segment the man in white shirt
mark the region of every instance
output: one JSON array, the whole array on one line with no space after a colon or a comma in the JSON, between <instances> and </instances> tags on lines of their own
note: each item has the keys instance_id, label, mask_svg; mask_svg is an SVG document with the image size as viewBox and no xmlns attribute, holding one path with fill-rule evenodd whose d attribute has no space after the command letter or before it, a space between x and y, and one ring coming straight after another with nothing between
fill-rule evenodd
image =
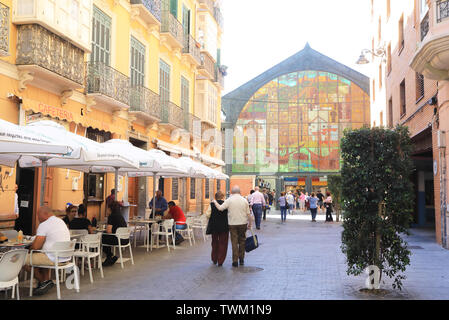
<instances>
[{"instance_id":1,"label":"man in white shirt","mask_svg":"<svg viewBox=\"0 0 449 320\"><path fill-rule=\"evenodd\" d=\"M238 267L238 260L240 265L244 265L246 230L251 227L251 216L248 201L240 195L240 189L238 186L234 186L231 191L232 195L222 205L218 204L215 200L213 201L217 209L220 211L228 210L228 223L231 235L232 253L232 267Z\"/></svg>"},{"instance_id":2,"label":"man in white shirt","mask_svg":"<svg viewBox=\"0 0 449 320\"><path fill-rule=\"evenodd\" d=\"M266 204L264 195L259 191L259 187L256 187L254 192L250 200L250 205L254 215L255 219L256 229L260 231L260 226L263 210L263 208Z\"/></svg>"},{"instance_id":3,"label":"man in white shirt","mask_svg":"<svg viewBox=\"0 0 449 320\"><path fill-rule=\"evenodd\" d=\"M294 208L294 197L291 192L292 191L289 191L287 197L286 195L286 199L288 204L288 208L289 214L292 214L292 212Z\"/></svg>"},{"instance_id":4,"label":"man in white shirt","mask_svg":"<svg viewBox=\"0 0 449 320\"><path fill-rule=\"evenodd\" d=\"M38 214L39 226L38 226L35 239L31 245L31 250L51 250L54 243L62 241L70 241L70 232L63 220L54 216L50 208L45 206L38 209ZM33 292L33 294L40 295L47 293L55 284L50 279L50 269L36 268L34 270L34 275L38 282L38 286ZM29 272L31 271L31 259L34 266L43 265L54 265L56 257L49 253L37 252L32 255L28 254L25 265L25 269ZM59 263L63 263L71 258L58 258Z\"/></svg>"}]
</instances>

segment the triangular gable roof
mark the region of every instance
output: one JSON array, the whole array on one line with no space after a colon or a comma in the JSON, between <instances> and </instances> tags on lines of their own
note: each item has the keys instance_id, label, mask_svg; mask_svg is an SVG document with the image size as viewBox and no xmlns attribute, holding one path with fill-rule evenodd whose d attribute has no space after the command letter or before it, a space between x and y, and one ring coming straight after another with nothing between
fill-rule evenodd
<instances>
[{"instance_id":1,"label":"triangular gable roof","mask_svg":"<svg viewBox=\"0 0 449 320\"><path fill-rule=\"evenodd\" d=\"M311 70L327 72L333 73L341 76L351 81L360 87L365 93L370 94L369 81L368 77L330 58L311 48L307 42L304 49L264 72L231 92L222 97L222 109L226 115L226 120L225 127L234 127L241 112L249 99L263 86L270 81L280 76L290 73L300 71Z\"/></svg>"}]
</instances>

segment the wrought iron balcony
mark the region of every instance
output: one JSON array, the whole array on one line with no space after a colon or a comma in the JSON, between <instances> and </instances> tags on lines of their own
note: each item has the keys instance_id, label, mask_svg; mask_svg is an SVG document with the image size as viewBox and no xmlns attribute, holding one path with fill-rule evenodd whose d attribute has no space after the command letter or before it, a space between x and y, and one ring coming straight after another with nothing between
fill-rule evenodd
<instances>
[{"instance_id":1,"label":"wrought iron balcony","mask_svg":"<svg viewBox=\"0 0 449 320\"><path fill-rule=\"evenodd\" d=\"M224 77L217 64L215 67L215 73L214 82L219 84L222 89L224 89Z\"/></svg>"},{"instance_id":2,"label":"wrought iron balcony","mask_svg":"<svg viewBox=\"0 0 449 320\"><path fill-rule=\"evenodd\" d=\"M437 22L439 23L443 20L449 17L449 0L437 0L436 4L437 8Z\"/></svg>"},{"instance_id":3,"label":"wrought iron balcony","mask_svg":"<svg viewBox=\"0 0 449 320\"><path fill-rule=\"evenodd\" d=\"M17 26L18 32L17 54L16 63L20 69L25 69L34 72L34 77L45 77L50 81L54 80L51 74L55 74L69 80L67 83L76 83L75 88L84 86L84 51L39 25L35 24L29 25L21 25ZM38 68L44 68L45 72Z\"/></svg>"},{"instance_id":4,"label":"wrought iron balcony","mask_svg":"<svg viewBox=\"0 0 449 320\"><path fill-rule=\"evenodd\" d=\"M87 62L86 93L89 94L96 94L108 97L113 100L111 103L118 102L117 105L123 104L129 107L130 95L130 81L128 77L120 72L102 62Z\"/></svg>"},{"instance_id":5,"label":"wrought iron balcony","mask_svg":"<svg viewBox=\"0 0 449 320\"><path fill-rule=\"evenodd\" d=\"M214 17L217 23L222 30L223 30L224 26L224 20L221 11L219 7L214 7Z\"/></svg>"},{"instance_id":6,"label":"wrought iron balcony","mask_svg":"<svg viewBox=\"0 0 449 320\"><path fill-rule=\"evenodd\" d=\"M170 11L162 11L161 16L161 36L166 37L166 41L173 47L177 47L182 48L184 40L184 29L181 23L172 15Z\"/></svg>"},{"instance_id":7,"label":"wrought iron balcony","mask_svg":"<svg viewBox=\"0 0 449 320\"><path fill-rule=\"evenodd\" d=\"M168 125L174 128L183 128L184 126L184 112L182 108L171 102L167 101L161 101L161 103L162 115L160 124L163 125Z\"/></svg>"},{"instance_id":8,"label":"wrought iron balcony","mask_svg":"<svg viewBox=\"0 0 449 320\"><path fill-rule=\"evenodd\" d=\"M192 59L191 59L195 64L200 65L201 63L201 57L200 46L198 42L189 34L185 34L184 37L184 47L182 52L189 55Z\"/></svg>"},{"instance_id":9,"label":"wrought iron balcony","mask_svg":"<svg viewBox=\"0 0 449 320\"><path fill-rule=\"evenodd\" d=\"M185 129L190 132L193 136L197 137L201 136L201 119L193 114L189 113L188 112L188 116L185 117Z\"/></svg>"},{"instance_id":10,"label":"wrought iron balcony","mask_svg":"<svg viewBox=\"0 0 449 320\"><path fill-rule=\"evenodd\" d=\"M5 56L9 55L9 25L10 19L9 8L3 4L1 2L0 5L0 56Z\"/></svg>"},{"instance_id":11,"label":"wrought iron balcony","mask_svg":"<svg viewBox=\"0 0 449 320\"><path fill-rule=\"evenodd\" d=\"M202 7L208 9L213 15L214 9L214 1L212 0L199 0L200 7L201 5Z\"/></svg>"},{"instance_id":12,"label":"wrought iron balcony","mask_svg":"<svg viewBox=\"0 0 449 320\"><path fill-rule=\"evenodd\" d=\"M429 30L429 14L428 12L421 22L420 28L421 34L421 41L423 41L423 40L427 34Z\"/></svg>"},{"instance_id":13,"label":"wrought iron balcony","mask_svg":"<svg viewBox=\"0 0 449 320\"><path fill-rule=\"evenodd\" d=\"M139 13L145 21L151 24L157 23L158 25L161 21L161 0L131 0L131 5L137 7L140 11ZM143 6L144 8L141 7Z\"/></svg>"},{"instance_id":14,"label":"wrought iron balcony","mask_svg":"<svg viewBox=\"0 0 449 320\"><path fill-rule=\"evenodd\" d=\"M210 79L214 79L215 75L215 63L213 59L205 52L201 52L201 64L198 68L199 71L206 77Z\"/></svg>"},{"instance_id":15,"label":"wrought iron balcony","mask_svg":"<svg viewBox=\"0 0 449 320\"><path fill-rule=\"evenodd\" d=\"M161 108L160 99L159 95L155 93L151 90L145 87L141 86L135 86L130 88L130 111L141 112L153 119L161 120Z\"/></svg>"}]
</instances>

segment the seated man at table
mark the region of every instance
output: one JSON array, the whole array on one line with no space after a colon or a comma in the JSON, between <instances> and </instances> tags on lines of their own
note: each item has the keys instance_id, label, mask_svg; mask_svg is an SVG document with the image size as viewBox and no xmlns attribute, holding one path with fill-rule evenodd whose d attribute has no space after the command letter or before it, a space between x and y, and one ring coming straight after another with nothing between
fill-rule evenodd
<instances>
[{"instance_id":1,"label":"seated man at table","mask_svg":"<svg viewBox=\"0 0 449 320\"><path fill-rule=\"evenodd\" d=\"M155 204L153 212L153 218L156 218L156 215L164 216L164 214L167 209L168 208L166 199L162 196L162 193L159 189L156 193L156 197ZM149 208L152 209L153 209L153 200L155 199L152 199L149 203Z\"/></svg>"},{"instance_id":2,"label":"seated man at table","mask_svg":"<svg viewBox=\"0 0 449 320\"><path fill-rule=\"evenodd\" d=\"M103 233L102 238L102 243L110 245L118 245L118 238L107 234L115 234L117 229L123 227L127 227L127 224L120 210L121 206L119 202L114 201L111 206L111 213L107 219L107 224L105 233ZM103 266L112 266L118 260L118 256L113 256L112 252L112 248L109 246L104 246L103 251L107 257L105 261L103 262ZM122 239L121 242L122 245L128 244L129 239Z\"/></svg>"},{"instance_id":3,"label":"seated man at table","mask_svg":"<svg viewBox=\"0 0 449 320\"><path fill-rule=\"evenodd\" d=\"M66 215L62 220L67 224L65 225L69 226L70 222L75 218L78 211L78 208L75 206L71 204L66 208Z\"/></svg>"},{"instance_id":4,"label":"seated man at table","mask_svg":"<svg viewBox=\"0 0 449 320\"><path fill-rule=\"evenodd\" d=\"M169 201L168 204L169 211L168 212L163 218L164 219L174 219L176 226L175 230L176 229L178 230L182 230L186 229L186 218L182 210L179 206L178 207L174 201ZM178 244L185 240L183 238L177 231L176 233L176 244Z\"/></svg>"},{"instance_id":5,"label":"seated man at table","mask_svg":"<svg viewBox=\"0 0 449 320\"><path fill-rule=\"evenodd\" d=\"M85 210L84 206L80 205L78 209L78 217L73 219L69 224L69 229L72 230L88 230L89 234L93 234L94 233L94 229L89 219L87 219Z\"/></svg>"},{"instance_id":6,"label":"seated man at table","mask_svg":"<svg viewBox=\"0 0 449 320\"><path fill-rule=\"evenodd\" d=\"M39 225L37 229L36 236L30 248L32 250L50 250L55 242L66 241L70 241L70 232L65 223L54 215L49 207L44 206L38 209L38 215ZM37 267L34 271L34 275L38 282L38 286L33 292L34 295L42 295L48 292L54 285L53 281L50 278L50 269L45 269ZM34 266L54 265L55 260L55 256L50 253L37 252L32 254L32 261ZM28 255L24 267L27 272L31 271L30 253ZM58 262L66 262L68 259L59 258Z\"/></svg>"}]
</instances>

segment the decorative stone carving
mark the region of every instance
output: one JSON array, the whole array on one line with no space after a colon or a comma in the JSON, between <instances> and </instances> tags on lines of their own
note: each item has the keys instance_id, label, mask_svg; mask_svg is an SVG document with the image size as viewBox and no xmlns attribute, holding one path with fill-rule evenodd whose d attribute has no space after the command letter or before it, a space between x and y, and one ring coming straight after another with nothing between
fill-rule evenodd
<instances>
[{"instance_id":1,"label":"decorative stone carving","mask_svg":"<svg viewBox=\"0 0 449 320\"><path fill-rule=\"evenodd\" d=\"M27 87L27 83L33 80L34 78L32 73L28 71L20 71L19 74L19 90L20 92L24 91Z\"/></svg>"},{"instance_id":2,"label":"decorative stone carving","mask_svg":"<svg viewBox=\"0 0 449 320\"><path fill-rule=\"evenodd\" d=\"M86 97L86 106L87 112L91 112L92 111L92 107L97 104L96 103L96 102L94 98L92 97Z\"/></svg>"},{"instance_id":3,"label":"decorative stone carving","mask_svg":"<svg viewBox=\"0 0 449 320\"><path fill-rule=\"evenodd\" d=\"M66 104L68 99L72 97L74 92L73 90L66 90L61 93L61 105L65 105Z\"/></svg>"}]
</instances>

